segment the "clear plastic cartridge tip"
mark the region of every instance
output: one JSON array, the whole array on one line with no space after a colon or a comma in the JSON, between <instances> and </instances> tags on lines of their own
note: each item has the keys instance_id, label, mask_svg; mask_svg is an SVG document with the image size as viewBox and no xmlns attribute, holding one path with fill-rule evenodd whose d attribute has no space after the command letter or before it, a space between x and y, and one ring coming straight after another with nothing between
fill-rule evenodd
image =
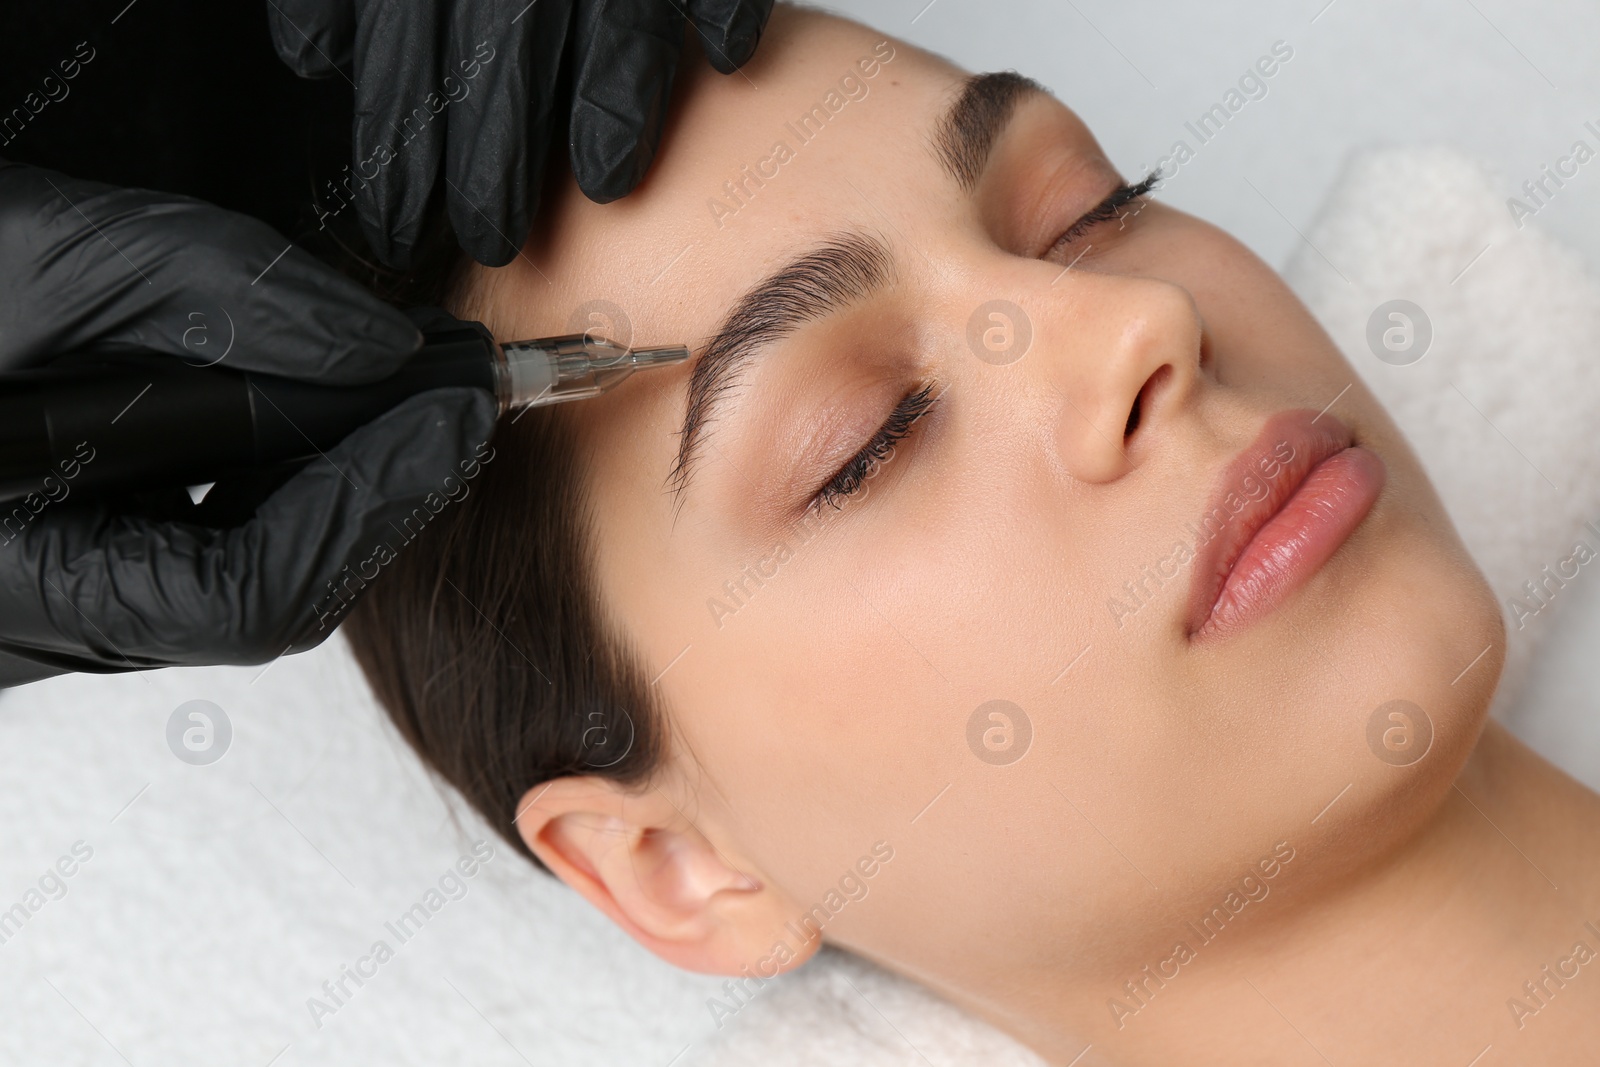
<instances>
[{"instance_id":1,"label":"clear plastic cartridge tip","mask_svg":"<svg viewBox=\"0 0 1600 1067\"><path fill-rule=\"evenodd\" d=\"M683 345L630 349L609 340L584 333L501 344L496 376L501 412L592 397L608 391L639 369L677 364L689 359L690 349Z\"/></svg>"}]
</instances>

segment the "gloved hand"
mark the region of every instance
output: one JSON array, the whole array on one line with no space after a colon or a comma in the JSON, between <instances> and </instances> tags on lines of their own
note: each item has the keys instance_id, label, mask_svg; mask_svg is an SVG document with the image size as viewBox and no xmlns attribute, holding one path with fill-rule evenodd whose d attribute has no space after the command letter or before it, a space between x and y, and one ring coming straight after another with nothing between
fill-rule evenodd
<instances>
[{"instance_id":1,"label":"gloved hand","mask_svg":"<svg viewBox=\"0 0 1600 1067\"><path fill-rule=\"evenodd\" d=\"M295 72L308 77L345 76L355 87L352 187L362 228L377 255L392 266L404 268L419 237L426 204L442 166L448 215L461 246L483 265L503 266L522 248L535 213L557 104L557 79L565 53L572 75L571 156L577 183L592 200L605 203L631 192L651 164L663 127L687 17L694 24L713 67L730 74L754 53L774 0L268 0L270 25L278 54Z\"/></svg>"},{"instance_id":2,"label":"gloved hand","mask_svg":"<svg viewBox=\"0 0 1600 1067\"><path fill-rule=\"evenodd\" d=\"M275 490L242 525L220 530L183 522L160 522L69 495L58 499L0 502L0 687L70 671L112 672L163 665L259 662L318 644L330 631L328 585L347 564L368 558L396 521L442 485L492 432L496 405L485 391L463 388L422 393L357 431ZM334 384L364 382L387 375L415 351L422 338L412 323L259 222L192 199L89 182L0 160L0 371L29 367L74 350L152 349L203 362Z\"/></svg>"}]
</instances>

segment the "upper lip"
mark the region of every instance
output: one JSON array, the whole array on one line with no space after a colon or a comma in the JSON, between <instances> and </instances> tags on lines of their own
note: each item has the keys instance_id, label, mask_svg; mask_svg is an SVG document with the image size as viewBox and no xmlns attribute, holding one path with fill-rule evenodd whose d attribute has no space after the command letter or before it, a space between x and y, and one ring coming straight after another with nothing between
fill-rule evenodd
<instances>
[{"instance_id":1,"label":"upper lip","mask_svg":"<svg viewBox=\"0 0 1600 1067\"><path fill-rule=\"evenodd\" d=\"M1255 440L1222 469L1197 527L1197 546L1186 632L1192 636L1206 623L1232 569L1258 531L1280 511L1317 465L1354 444L1352 430L1334 415L1293 408L1268 418ZM1275 452L1285 442L1293 451L1292 458L1285 462ZM1267 486L1265 494L1252 500L1251 486L1262 482ZM1229 509L1230 494L1246 502L1236 511ZM1271 479L1262 475L1275 461L1281 468ZM1213 517L1224 516L1220 528Z\"/></svg>"}]
</instances>

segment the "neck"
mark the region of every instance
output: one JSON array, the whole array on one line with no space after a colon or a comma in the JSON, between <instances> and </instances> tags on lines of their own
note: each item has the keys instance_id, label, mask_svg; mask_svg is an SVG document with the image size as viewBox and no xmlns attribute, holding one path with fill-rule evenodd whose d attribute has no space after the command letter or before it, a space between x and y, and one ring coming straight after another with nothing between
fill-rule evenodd
<instances>
[{"instance_id":1,"label":"neck","mask_svg":"<svg viewBox=\"0 0 1600 1067\"><path fill-rule=\"evenodd\" d=\"M1105 1003L1122 978L1072 976L1015 1010L959 998L1056 1064L1104 1065L1274 1063L1433 1062L1486 1067L1505 1062L1593 1063L1600 1052L1600 799L1491 722L1444 802L1419 832L1373 867L1319 882L1309 868L1295 872L1317 886L1303 893L1280 892L1255 907L1256 914L1198 950L1178 978L1152 989L1133 1015L1113 1021ZM1320 850L1308 847L1296 863L1312 867Z\"/></svg>"}]
</instances>

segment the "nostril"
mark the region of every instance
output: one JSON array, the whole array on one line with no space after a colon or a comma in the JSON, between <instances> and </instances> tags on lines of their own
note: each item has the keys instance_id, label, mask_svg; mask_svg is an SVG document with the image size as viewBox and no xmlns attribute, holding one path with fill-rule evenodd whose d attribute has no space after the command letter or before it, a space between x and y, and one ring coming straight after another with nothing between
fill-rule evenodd
<instances>
[{"instance_id":1,"label":"nostril","mask_svg":"<svg viewBox=\"0 0 1600 1067\"><path fill-rule=\"evenodd\" d=\"M1172 371L1170 364L1162 364L1145 382L1134 398L1124 432L1125 441L1135 433L1141 423L1144 412L1161 383Z\"/></svg>"}]
</instances>

